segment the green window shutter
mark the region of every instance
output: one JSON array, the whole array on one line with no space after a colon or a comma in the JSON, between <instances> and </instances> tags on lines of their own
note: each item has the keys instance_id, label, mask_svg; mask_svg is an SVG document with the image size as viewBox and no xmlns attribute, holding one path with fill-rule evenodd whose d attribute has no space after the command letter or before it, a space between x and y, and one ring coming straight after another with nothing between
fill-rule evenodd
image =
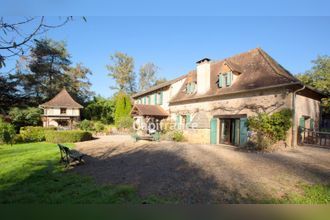
<instances>
[{"instance_id":1,"label":"green window shutter","mask_svg":"<svg viewBox=\"0 0 330 220\"><path fill-rule=\"evenodd\" d=\"M242 145L246 143L247 141L247 129L248 131L246 123L247 122L247 118L240 118L240 145Z\"/></svg>"},{"instance_id":2,"label":"green window shutter","mask_svg":"<svg viewBox=\"0 0 330 220\"><path fill-rule=\"evenodd\" d=\"M154 96L154 104L157 105L157 93L155 93Z\"/></svg>"},{"instance_id":3,"label":"green window shutter","mask_svg":"<svg viewBox=\"0 0 330 220\"><path fill-rule=\"evenodd\" d=\"M232 82L232 73L230 72L228 73L227 74L227 86L230 86Z\"/></svg>"},{"instance_id":4,"label":"green window shutter","mask_svg":"<svg viewBox=\"0 0 330 220\"><path fill-rule=\"evenodd\" d=\"M180 124L180 115L177 115L176 118L176 127L179 128Z\"/></svg>"},{"instance_id":5,"label":"green window shutter","mask_svg":"<svg viewBox=\"0 0 330 220\"><path fill-rule=\"evenodd\" d=\"M305 118L304 117L300 117L299 122L299 126L303 128L305 128Z\"/></svg>"},{"instance_id":6,"label":"green window shutter","mask_svg":"<svg viewBox=\"0 0 330 220\"><path fill-rule=\"evenodd\" d=\"M195 90L195 83L192 83L191 86L191 92L193 93Z\"/></svg>"},{"instance_id":7,"label":"green window shutter","mask_svg":"<svg viewBox=\"0 0 330 220\"><path fill-rule=\"evenodd\" d=\"M151 102L151 95L149 95L148 98L148 103L150 106Z\"/></svg>"},{"instance_id":8,"label":"green window shutter","mask_svg":"<svg viewBox=\"0 0 330 220\"><path fill-rule=\"evenodd\" d=\"M314 127L314 119L311 118L310 121L310 129L312 129L313 131Z\"/></svg>"},{"instance_id":9,"label":"green window shutter","mask_svg":"<svg viewBox=\"0 0 330 220\"><path fill-rule=\"evenodd\" d=\"M160 99L159 104L162 105L163 103L163 91L161 91L160 94Z\"/></svg>"},{"instance_id":10,"label":"green window shutter","mask_svg":"<svg viewBox=\"0 0 330 220\"><path fill-rule=\"evenodd\" d=\"M190 127L190 121L191 123L190 119L191 120L190 118L190 114L187 114L186 117L186 123L188 126L186 127Z\"/></svg>"},{"instance_id":11,"label":"green window shutter","mask_svg":"<svg viewBox=\"0 0 330 220\"><path fill-rule=\"evenodd\" d=\"M143 97L143 104L146 104L146 97Z\"/></svg>"},{"instance_id":12,"label":"green window shutter","mask_svg":"<svg viewBox=\"0 0 330 220\"><path fill-rule=\"evenodd\" d=\"M210 144L217 144L217 120L216 118L212 118L210 122Z\"/></svg>"},{"instance_id":13,"label":"green window shutter","mask_svg":"<svg viewBox=\"0 0 330 220\"><path fill-rule=\"evenodd\" d=\"M221 74L219 74L218 84L219 88L222 88L223 86L223 75Z\"/></svg>"}]
</instances>

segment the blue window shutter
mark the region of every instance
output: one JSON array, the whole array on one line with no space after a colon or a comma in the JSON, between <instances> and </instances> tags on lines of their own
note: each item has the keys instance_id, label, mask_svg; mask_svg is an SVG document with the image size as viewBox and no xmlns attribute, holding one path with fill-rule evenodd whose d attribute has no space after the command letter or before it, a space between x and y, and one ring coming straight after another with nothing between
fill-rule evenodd
<instances>
[{"instance_id":1,"label":"blue window shutter","mask_svg":"<svg viewBox=\"0 0 330 220\"><path fill-rule=\"evenodd\" d=\"M219 88L222 88L223 86L223 75L221 74L219 74L219 78L218 83Z\"/></svg>"},{"instance_id":2,"label":"blue window shutter","mask_svg":"<svg viewBox=\"0 0 330 220\"><path fill-rule=\"evenodd\" d=\"M247 141L247 128L246 121L247 123L247 118L240 118L240 145L244 145Z\"/></svg>"},{"instance_id":3,"label":"blue window shutter","mask_svg":"<svg viewBox=\"0 0 330 220\"><path fill-rule=\"evenodd\" d=\"M210 144L217 144L217 120L216 118L212 118L210 122Z\"/></svg>"},{"instance_id":4,"label":"blue window shutter","mask_svg":"<svg viewBox=\"0 0 330 220\"><path fill-rule=\"evenodd\" d=\"M148 103L150 106L151 102L151 95L149 95L148 98Z\"/></svg>"},{"instance_id":5,"label":"blue window shutter","mask_svg":"<svg viewBox=\"0 0 330 220\"><path fill-rule=\"evenodd\" d=\"M143 104L146 104L146 97L143 97Z\"/></svg>"},{"instance_id":6,"label":"blue window shutter","mask_svg":"<svg viewBox=\"0 0 330 220\"><path fill-rule=\"evenodd\" d=\"M154 104L157 105L157 93L155 93L154 96Z\"/></svg>"},{"instance_id":7,"label":"blue window shutter","mask_svg":"<svg viewBox=\"0 0 330 220\"><path fill-rule=\"evenodd\" d=\"M163 103L163 91L161 91L160 94L160 99L159 104L162 105Z\"/></svg>"}]
</instances>

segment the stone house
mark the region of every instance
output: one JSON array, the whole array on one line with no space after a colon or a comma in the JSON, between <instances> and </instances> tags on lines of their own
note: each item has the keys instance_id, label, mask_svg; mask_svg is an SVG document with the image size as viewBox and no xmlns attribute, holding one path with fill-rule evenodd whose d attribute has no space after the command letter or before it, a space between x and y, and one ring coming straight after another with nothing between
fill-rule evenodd
<instances>
[{"instance_id":1,"label":"stone house","mask_svg":"<svg viewBox=\"0 0 330 220\"><path fill-rule=\"evenodd\" d=\"M44 103L39 106L44 112L42 116L43 126L46 127L54 126L63 129L70 129L74 128L75 124L80 121L80 111L83 107L72 98L65 88L63 89L53 98L47 102Z\"/></svg>"},{"instance_id":2,"label":"stone house","mask_svg":"<svg viewBox=\"0 0 330 220\"><path fill-rule=\"evenodd\" d=\"M163 122L172 122L177 128L182 129L187 139L193 143L201 143L242 145L248 140L248 129L246 125L247 117L255 115L259 112L271 113L284 108L293 109L293 126L288 135L287 144L294 147L297 143L297 129L299 125L309 128L317 129L319 125L320 111L320 101L325 95L309 87L304 85L287 70L279 64L262 49L258 48L218 61L212 61L207 58L199 60L195 69L182 76L133 95L134 103L132 114L136 120L145 121L155 118ZM159 111L166 112L161 117L152 114L155 105ZM142 108L150 114L139 114L138 109Z\"/></svg>"}]
</instances>

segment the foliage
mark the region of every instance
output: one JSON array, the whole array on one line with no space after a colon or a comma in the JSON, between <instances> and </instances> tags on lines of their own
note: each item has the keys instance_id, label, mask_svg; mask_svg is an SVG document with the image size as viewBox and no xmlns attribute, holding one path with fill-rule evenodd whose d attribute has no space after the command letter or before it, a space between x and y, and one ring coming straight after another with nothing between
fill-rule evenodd
<instances>
[{"instance_id":1,"label":"foliage","mask_svg":"<svg viewBox=\"0 0 330 220\"><path fill-rule=\"evenodd\" d=\"M150 62L151 63L147 63L142 66L141 67L139 73L139 90L142 91L143 91L155 85L156 79L156 75L159 69L155 64Z\"/></svg>"},{"instance_id":2,"label":"foliage","mask_svg":"<svg viewBox=\"0 0 330 220\"><path fill-rule=\"evenodd\" d=\"M250 139L253 143L257 149L263 149L281 140L285 140L286 138L287 132L291 126L292 111L289 109L284 109L271 115L265 113L260 113L256 116L249 117L247 122L249 127L250 131L255 132L255 135Z\"/></svg>"},{"instance_id":3,"label":"foliage","mask_svg":"<svg viewBox=\"0 0 330 220\"><path fill-rule=\"evenodd\" d=\"M114 79L116 81L117 87L113 87L113 89L118 89L120 93L121 92L124 92L128 94L132 94L132 93L136 92L136 75L134 71L134 59L126 54L121 52L116 52L115 54L110 56L110 58L112 62L112 64L106 66L109 72L109 74L108 75Z\"/></svg>"},{"instance_id":4,"label":"foliage","mask_svg":"<svg viewBox=\"0 0 330 220\"><path fill-rule=\"evenodd\" d=\"M41 109L37 108L30 107L25 109L20 109L16 107L14 108L13 108L9 111L9 115L11 119L12 123L15 127L18 132L20 128L24 126L36 126L41 124L41 116L42 112Z\"/></svg>"},{"instance_id":5,"label":"foliage","mask_svg":"<svg viewBox=\"0 0 330 220\"><path fill-rule=\"evenodd\" d=\"M156 80L154 84L154 85L158 85L163 83L168 81L167 80L167 79L162 77L157 79Z\"/></svg>"},{"instance_id":6,"label":"foliage","mask_svg":"<svg viewBox=\"0 0 330 220\"><path fill-rule=\"evenodd\" d=\"M125 117L121 117L118 121L116 127L120 129L131 129L133 125L133 121L134 121L131 117L127 116Z\"/></svg>"},{"instance_id":7,"label":"foliage","mask_svg":"<svg viewBox=\"0 0 330 220\"><path fill-rule=\"evenodd\" d=\"M81 130L86 131L92 131L93 129L93 125L92 121L85 119L84 120L80 122L78 126Z\"/></svg>"},{"instance_id":8,"label":"foliage","mask_svg":"<svg viewBox=\"0 0 330 220\"><path fill-rule=\"evenodd\" d=\"M314 64L311 70L307 71L306 72L302 74L298 74L297 77L299 79L304 83L317 89L328 95L330 95L330 56L324 55L326 56L318 56L315 61L314 59L312 62ZM322 100L322 102L323 106L327 107L327 111L330 111L330 98L326 98Z\"/></svg>"},{"instance_id":9,"label":"foliage","mask_svg":"<svg viewBox=\"0 0 330 220\"><path fill-rule=\"evenodd\" d=\"M0 143L13 144L14 139L16 134L16 132L13 125L12 125L8 123L4 122L0 119Z\"/></svg>"},{"instance_id":10,"label":"foliage","mask_svg":"<svg viewBox=\"0 0 330 220\"><path fill-rule=\"evenodd\" d=\"M179 130L166 130L168 131L164 131L164 132L160 138L160 139L165 140L180 142L184 140L184 136L183 131Z\"/></svg>"},{"instance_id":11,"label":"foliage","mask_svg":"<svg viewBox=\"0 0 330 220\"><path fill-rule=\"evenodd\" d=\"M100 121L106 124L110 124L114 122L115 101L112 97L112 99L106 99L100 96L96 97L94 97L94 99L88 103L86 107L82 110L82 113L83 117L89 120Z\"/></svg>"},{"instance_id":12,"label":"foliage","mask_svg":"<svg viewBox=\"0 0 330 220\"><path fill-rule=\"evenodd\" d=\"M127 127L128 124L125 122L129 122L128 118L130 117L130 113L132 105L131 102L130 97L126 95L127 94L120 92L122 93L118 93L116 97L115 118L115 124L117 128L123 128Z\"/></svg>"},{"instance_id":13,"label":"foliage","mask_svg":"<svg viewBox=\"0 0 330 220\"><path fill-rule=\"evenodd\" d=\"M45 132L45 136L46 142L57 143L71 143L90 140L92 139L92 134L89 132L77 130L67 130L65 131L47 131Z\"/></svg>"},{"instance_id":14,"label":"foliage","mask_svg":"<svg viewBox=\"0 0 330 220\"><path fill-rule=\"evenodd\" d=\"M105 128L105 126L102 122L98 121L94 122L94 123L93 127L95 132L100 133L98 132L103 132Z\"/></svg>"},{"instance_id":15,"label":"foliage","mask_svg":"<svg viewBox=\"0 0 330 220\"><path fill-rule=\"evenodd\" d=\"M36 142L45 141L45 132L51 130L56 130L56 127L50 127L32 126L27 126L25 127L21 127L19 137L15 138L17 139L15 143L20 142L20 143L24 142Z\"/></svg>"},{"instance_id":16,"label":"foliage","mask_svg":"<svg viewBox=\"0 0 330 220\"><path fill-rule=\"evenodd\" d=\"M28 56L22 56L20 60L17 62L16 71L14 78L18 81L23 93L28 99L28 105L36 106L41 103L52 98L61 90L65 87L72 96L79 102L83 104L91 93L90 90L90 84L88 80L88 77L91 73L89 69L79 64L74 67L71 66L70 56L67 50L65 42L57 41L45 38L47 39L36 40Z\"/></svg>"},{"instance_id":17,"label":"foliage","mask_svg":"<svg viewBox=\"0 0 330 220\"><path fill-rule=\"evenodd\" d=\"M19 83L14 80L13 80L11 76L7 76L3 74L0 74L0 113L6 112L9 110L10 106L17 106L21 104L23 101L23 99L18 92L17 86L18 84Z\"/></svg>"}]
</instances>

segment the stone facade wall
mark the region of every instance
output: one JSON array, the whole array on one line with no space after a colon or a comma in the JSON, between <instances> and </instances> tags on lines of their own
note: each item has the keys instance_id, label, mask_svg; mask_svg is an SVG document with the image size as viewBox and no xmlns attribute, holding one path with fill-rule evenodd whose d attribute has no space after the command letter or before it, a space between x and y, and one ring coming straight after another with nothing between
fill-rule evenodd
<instances>
[{"instance_id":1,"label":"stone facade wall","mask_svg":"<svg viewBox=\"0 0 330 220\"><path fill-rule=\"evenodd\" d=\"M184 129L183 132L185 140L186 140L191 143L205 144L209 144L210 142L210 129Z\"/></svg>"},{"instance_id":2,"label":"stone facade wall","mask_svg":"<svg viewBox=\"0 0 330 220\"><path fill-rule=\"evenodd\" d=\"M291 95L286 90L282 89L274 89L270 90L266 90L259 92L255 92L238 94L225 97L216 97L206 101L172 105L170 106L171 116L171 120L175 122L176 115L179 114L181 115L190 114L192 119L197 112L204 112L208 116L209 120L214 116L223 115L229 115L246 114L247 117L256 115L258 111L259 112L265 112L270 113L278 111L284 108L291 108ZM198 141L200 143L210 143L210 129L194 129L197 130L195 135L193 128L184 130L185 135L188 135L188 140ZM201 134L201 135L196 138L192 136L197 136L196 134ZM290 144L290 138L286 141ZM203 130L201 133L199 130ZM217 130L219 131L219 127Z\"/></svg>"}]
</instances>

